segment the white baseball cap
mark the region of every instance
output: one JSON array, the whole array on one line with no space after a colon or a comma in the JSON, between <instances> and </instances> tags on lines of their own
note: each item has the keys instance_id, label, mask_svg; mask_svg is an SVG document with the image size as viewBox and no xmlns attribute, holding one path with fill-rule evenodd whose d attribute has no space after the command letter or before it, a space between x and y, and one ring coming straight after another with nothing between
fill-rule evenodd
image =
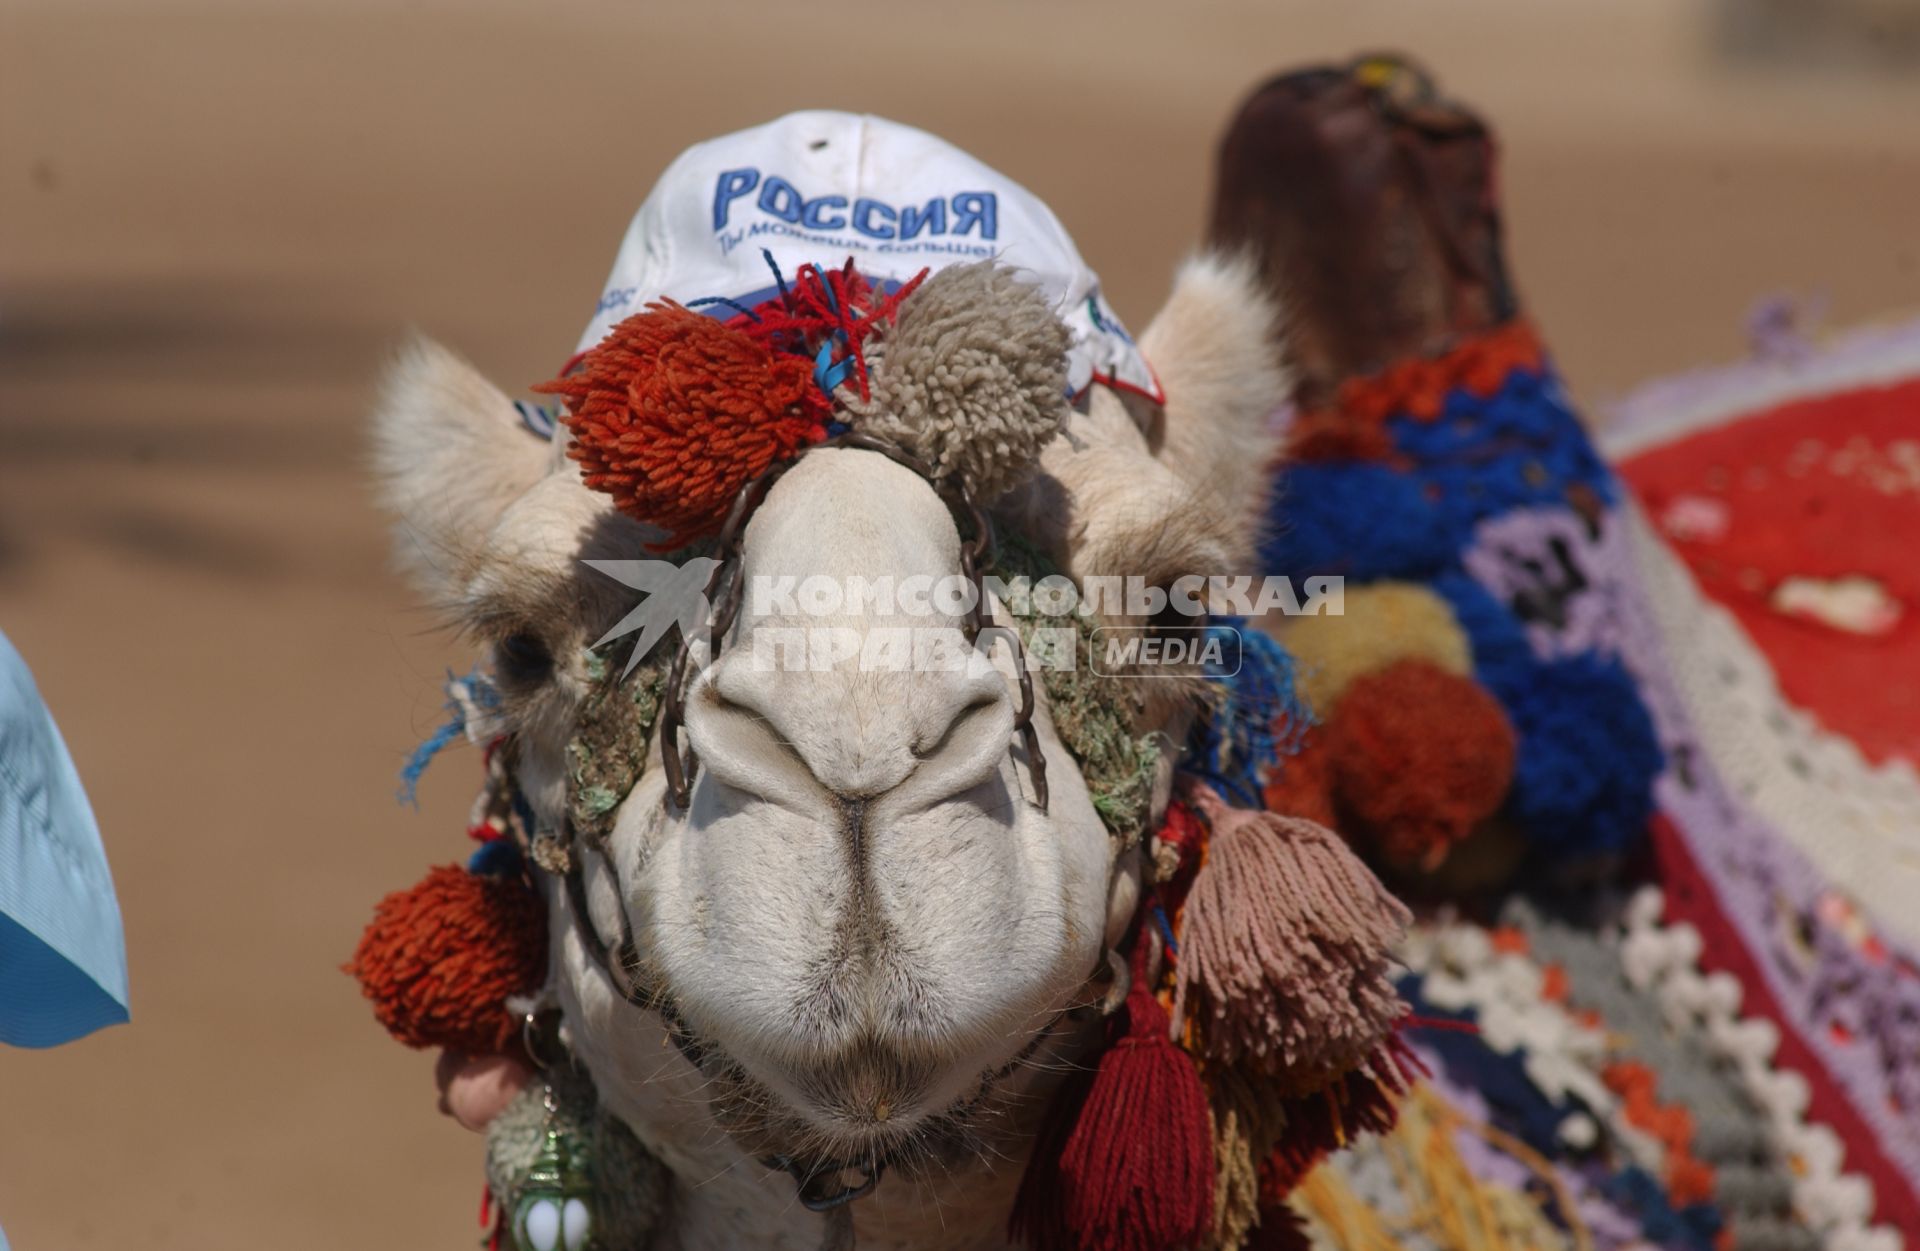
<instances>
[{"instance_id":1,"label":"white baseball cap","mask_svg":"<svg viewBox=\"0 0 1920 1251\"><path fill-rule=\"evenodd\" d=\"M1076 396L1094 381L1164 400L1157 381L1056 216L1032 193L966 153L923 131L875 117L832 111L806 111L696 145L679 156L663 173L629 227L595 311L579 344L582 352L597 344L615 324L659 299L727 301L699 307L723 317L778 295L777 271L789 280L802 263L833 270L848 262L881 287L906 281L923 269L992 258L1043 289L1072 333L1068 386Z\"/></svg>"}]
</instances>

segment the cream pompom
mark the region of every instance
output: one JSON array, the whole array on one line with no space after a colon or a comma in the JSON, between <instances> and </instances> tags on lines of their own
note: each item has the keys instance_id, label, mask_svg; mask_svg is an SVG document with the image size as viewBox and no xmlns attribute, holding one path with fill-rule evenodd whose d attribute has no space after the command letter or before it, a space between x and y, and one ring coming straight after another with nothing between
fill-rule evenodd
<instances>
[{"instance_id":1,"label":"cream pompom","mask_svg":"<svg viewBox=\"0 0 1920 1251\"><path fill-rule=\"evenodd\" d=\"M1052 311L1044 292L990 261L939 269L901 303L895 320L879 327L865 349L874 363L869 399L861 400L855 387L843 387L838 396L858 430L894 441L926 462L937 478L957 477L985 504L1026 479L1034 470L1040 448L1058 434L1069 412L1066 391L1069 330Z\"/></svg>"}]
</instances>

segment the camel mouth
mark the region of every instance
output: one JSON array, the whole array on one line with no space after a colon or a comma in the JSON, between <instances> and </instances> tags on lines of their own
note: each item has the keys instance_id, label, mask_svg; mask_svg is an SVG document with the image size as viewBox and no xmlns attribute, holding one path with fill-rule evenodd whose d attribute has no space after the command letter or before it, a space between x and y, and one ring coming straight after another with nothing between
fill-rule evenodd
<instances>
[{"instance_id":1,"label":"camel mouth","mask_svg":"<svg viewBox=\"0 0 1920 1251\"><path fill-rule=\"evenodd\" d=\"M707 1098L714 1120L744 1151L767 1164L803 1176L825 1176L848 1170L911 1172L937 1167L948 1171L961 1162L991 1156L995 1131L1007 1127L1007 1107L1018 1079L1070 1014L1064 1011L1035 1030L1014 1055L965 1083L962 1090L942 1106L927 1107L927 1097L942 1075L929 1063L868 1051L856 1059L826 1063L775 1082L761 1078L715 1041L697 1036L673 1015L668 1016L677 1042L708 1083Z\"/></svg>"}]
</instances>

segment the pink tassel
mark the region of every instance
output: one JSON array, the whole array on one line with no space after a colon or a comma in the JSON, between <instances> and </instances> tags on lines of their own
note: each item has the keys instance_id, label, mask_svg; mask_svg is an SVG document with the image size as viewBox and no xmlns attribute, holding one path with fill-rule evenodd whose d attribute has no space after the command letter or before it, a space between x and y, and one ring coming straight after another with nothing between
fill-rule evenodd
<instances>
[{"instance_id":1,"label":"pink tassel","mask_svg":"<svg viewBox=\"0 0 1920 1251\"><path fill-rule=\"evenodd\" d=\"M1238 1063L1277 1079L1290 1095L1319 1090L1368 1061L1406 1010L1390 979L1391 954L1411 917L1337 835L1310 820L1232 808L1205 785L1191 784L1188 799L1213 827L1205 863L1193 883L1183 911L1173 1013L1175 1037L1180 1035L1191 1012L1205 1055L1220 1063Z\"/></svg>"}]
</instances>

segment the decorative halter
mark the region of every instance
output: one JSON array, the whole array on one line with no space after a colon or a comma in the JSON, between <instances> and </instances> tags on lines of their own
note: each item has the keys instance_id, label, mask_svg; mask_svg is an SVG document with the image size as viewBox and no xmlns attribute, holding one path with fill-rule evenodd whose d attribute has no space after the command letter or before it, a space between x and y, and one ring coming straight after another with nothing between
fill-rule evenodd
<instances>
[{"instance_id":1,"label":"decorative halter","mask_svg":"<svg viewBox=\"0 0 1920 1251\"><path fill-rule=\"evenodd\" d=\"M915 473L936 491L961 532L960 570L975 592L961 631L971 645L996 634L1011 646L1019 701L1015 720L1038 808L1048 807L1046 767L1033 718L1037 698L1018 630L992 625L983 574L997 558L992 525L975 492L998 494L1030 473L1040 447L1066 420L1065 331L1038 293L992 265L956 266L930 279L926 270L887 293L876 291L849 263L838 271L803 266L791 287L768 255L780 295L751 309L723 300L695 301L734 309L725 323L666 302L622 323L543 390L566 399L570 449L588 486L609 493L627 516L670 532L662 549L709 543L718 559L703 590L711 607L705 630L683 637L660 683L656 731L668 805L687 809L697 764L691 744L681 744L686 692L699 635L716 651L738 620L745 580L741 562L747 524L776 484L808 451L836 447L874 452ZM641 960L624 916L617 951L591 925L574 820L555 838L534 840L533 859L562 878L584 947L625 999L660 1014L674 1043L697 1069L709 1055L663 991L631 976ZM835 1168L771 1157L764 1163L793 1173L802 1204L830 1213L872 1190L885 1168L880 1159ZM850 1170L862 1176L850 1187L836 1180ZM604 832L587 843L604 855Z\"/></svg>"},{"instance_id":2,"label":"decorative halter","mask_svg":"<svg viewBox=\"0 0 1920 1251\"><path fill-rule=\"evenodd\" d=\"M1057 1093L1016 1200L1012 1230L1032 1245L1094 1251L1156 1251L1176 1245L1237 1246L1309 1166L1354 1133L1390 1124L1408 1061L1395 1033L1406 1012L1389 979L1390 952L1408 916L1332 831L1305 819L1233 807L1219 793L1253 794L1302 719L1283 652L1269 640L1256 645L1197 738L1198 753L1156 832L1150 797L1161 747L1134 734L1124 678L1083 669L1041 672L1056 729L1114 840L1114 874L1147 839L1142 896L1122 952L1110 952L1081 1011L1111 1018L1100 1059ZM982 573L1052 573L1044 558L1014 538L998 545L985 506L1027 475L1067 417L1066 331L1041 294L990 263L951 267L880 294L851 269L805 268L772 299L722 322L669 302L626 320L544 391L565 397L569 448L587 484L665 535L660 550L699 544L719 558L707 581L707 635L716 649L739 620L746 523L801 456L823 446L875 452L916 473L940 495L961 534L960 567L977 594L961 629L971 644L998 630L1013 646L1020 703L1016 721L1039 808L1049 793L1034 717L1038 697L1019 634L1039 622L1010 603L1011 629L990 622ZM627 1001L658 1014L683 1057L704 1073L724 1075L731 1061L691 1029L639 950L623 908L612 944L595 929L588 907L583 852L607 856L613 816L639 779L656 733L669 806L687 808L698 762L680 742L695 641L684 638L670 661L656 650L627 678L600 662L568 748L566 811L557 830L537 830L501 750L491 750L480 837L523 849L525 859L561 880L583 949ZM526 919L503 899L438 880L385 902L352 965L389 1028L416 1045L438 1045L444 1021L469 1018L477 1034L496 1026L525 962L494 961L479 1005L450 1008L441 970L482 966L445 957L437 941L506 943ZM542 1112L546 1149L495 1185L517 1238L534 1207L557 1221L580 1196L567 1169L594 1152L562 1150L594 1138L604 1159L627 1150L589 1100L570 1114L566 1086L585 1074L550 1075ZM850 1203L878 1185L886 1159L823 1163L769 1156L764 1164L793 1174L803 1206L828 1214L830 1245L851 1246ZM1092 625L1074 615L1075 645L1090 657ZM1001 1072L1011 1072L1050 1036L1051 1025ZM514 906L532 894L513 865ZM640 1189L609 1174L623 1196Z\"/></svg>"},{"instance_id":3,"label":"decorative halter","mask_svg":"<svg viewBox=\"0 0 1920 1251\"><path fill-rule=\"evenodd\" d=\"M744 583L740 560L746 524L779 479L813 447L853 448L882 454L934 486L962 533L961 571L976 590L963 630L970 644L990 628L1012 646L1020 698L1016 722L1029 760L1038 807L1047 807L1045 769L1032 719L1036 699L1017 631L989 626L982 572L993 560L992 524L974 497L996 495L1031 474L1040 447L1061 428L1067 413L1065 357L1068 335L1039 292L989 263L926 271L883 293L852 267L802 266L791 285L765 252L780 295L750 309L717 297L694 304L734 309L725 323L666 301L617 325L600 344L573 361L566 375L535 389L564 397L570 456L581 465L587 486L610 494L627 516L670 532L659 548L673 549L717 535L718 562L704 589L712 609L705 632L715 650L737 621ZM679 742L694 639L684 636L666 679L659 737L669 803L683 810L689 802L696 760Z\"/></svg>"}]
</instances>

